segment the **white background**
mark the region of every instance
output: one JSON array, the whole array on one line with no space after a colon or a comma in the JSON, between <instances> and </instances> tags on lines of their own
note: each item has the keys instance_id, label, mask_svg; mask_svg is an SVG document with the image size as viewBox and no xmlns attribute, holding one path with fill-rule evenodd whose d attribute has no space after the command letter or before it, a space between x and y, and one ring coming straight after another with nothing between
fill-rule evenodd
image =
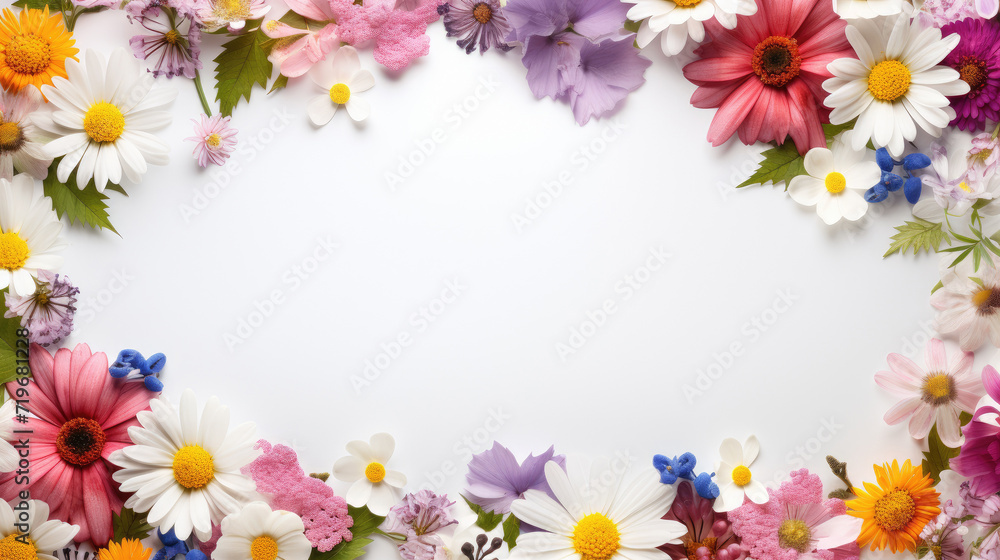
<instances>
[{"instance_id":1,"label":"white background","mask_svg":"<svg viewBox=\"0 0 1000 560\"><path fill-rule=\"evenodd\" d=\"M872 381L890 351L921 355L934 314L927 297L938 276L934 257L881 259L894 226L910 216L899 192L856 226L830 228L774 187L731 188L747 176L759 151L734 142L714 149L704 140L714 111L695 109L687 103L695 87L684 80L678 64L649 48L647 81L614 117L578 127L568 106L532 97L517 52L464 55L438 22L430 27L431 53L400 76L389 76L363 51L362 63L376 74L371 118L359 127L342 112L322 129L310 125L303 107L318 91L305 77L269 97L259 90L234 115L244 151L232 157L240 169L224 188L190 156L191 119L201 112L192 83L160 80L158 86L179 88L172 126L161 134L172 145L171 166L152 170L127 198L112 193L112 220L121 235L69 227L64 271L82 290L77 330L65 345L83 342L113 358L123 348L166 353L165 394L175 402L185 387L222 398L238 421L256 421L260 437L295 446L306 472L329 471L349 440L388 430L399 442L390 467L406 472L413 488L432 483L442 493L462 490L465 461L495 438L522 456L555 443L557 451L629 456L644 468L654 453L696 452L700 468L711 469L721 439L758 434L763 447L753 474L766 482L804 464L834 483L822 457L830 453L848 462L855 483L873 479L871 463L920 456L904 425L888 427L881 418L894 401ZM133 33L121 12L80 18L76 46L111 52ZM562 360L556 348L609 298L617 309L579 350ZM351 381L401 332L413 340L370 385L357 392ZM231 349L224 340L276 289L285 299L244 342ZM521 232L511 220L565 171L573 181ZM660 246L672 256L628 299L615 289ZM445 138L394 191L385 178L440 128ZM285 280L328 237L340 246L296 287ZM684 394L717 357L728 366L699 397ZM208 89L220 36L206 36L204 56ZM434 301L452 278L465 287L455 302L442 306ZM432 304L441 314L423 331L410 318ZM779 290L797 298L785 313L771 314ZM774 323L755 336L746 323L763 314ZM735 341L745 352L731 361L721 355ZM208 200L194 216L182 212L202 195ZM492 410L506 417L501 426L489 420ZM249 137L266 146L251 155ZM582 149L603 151L588 161ZM454 108L473 107L463 118Z\"/></svg>"}]
</instances>

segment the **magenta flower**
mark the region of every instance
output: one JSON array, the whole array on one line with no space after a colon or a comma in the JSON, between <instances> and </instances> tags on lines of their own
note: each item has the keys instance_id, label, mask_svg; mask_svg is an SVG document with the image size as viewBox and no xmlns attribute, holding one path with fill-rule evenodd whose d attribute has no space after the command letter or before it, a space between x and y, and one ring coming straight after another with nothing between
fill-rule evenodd
<instances>
[{"instance_id":1,"label":"magenta flower","mask_svg":"<svg viewBox=\"0 0 1000 560\"><path fill-rule=\"evenodd\" d=\"M689 553L699 560L741 560L747 556L740 545L740 539L733 532L726 513L713 511L714 500L702 498L694 490L693 483L682 479L677 485L677 494L670 509L663 519L678 521L687 528L687 534L680 538L681 544L665 544L658 548L666 553L674 560L690 560Z\"/></svg>"},{"instance_id":2,"label":"magenta flower","mask_svg":"<svg viewBox=\"0 0 1000 560\"><path fill-rule=\"evenodd\" d=\"M469 471L466 477L467 483L466 496L469 501L481 507L485 510L500 514L509 513L511 504L514 500L523 498L526 491L533 489L545 492L555 500L555 496L548 485L544 472L546 462L553 461L565 469L565 456L555 455L553 446L538 456L529 455L520 465L511 451L495 441L492 448L476 455L469 461Z\"/></svg>"},{"instance_id":3,"label":"magenta flower","mask_svg":"<svg viewBox=\"0 0 1000 560\"><path fill-rule=\"evenodd\" d=\"M943 36L958 34L961 38L957 46L943 59L942 64L953 68L959 72L961 79L969 84L970 90L967 94L949 98L956 115L949 125L973 132L984 129L987 121L995 122L1000 120L1000 23L994 20L970 19L972 18L945 25L941 30Z\"/></svg>"},{"instance_id":4,"label":"magenta flower","mask_svg":"<svg viewBox=\"0 0 1000 560\"><path fill-rule=\"evenodd\" d=\"M44 346L57 342L72 333L76 299L79 289L73 286L67 277L44 270L38 270L38 286L35 292L26 296L13 295L9 292L4 294L7 310L4 314L5 318L21 317L20 325L28 329L30 342Z\"/></svg>"},{"instance_id":5,"label":"magenta flower","mask_svg":"<svg viewBox=\"0 0 1000 560\"><path fill-rule=\"evenodd\" d=\"M961 352L959 357L949 363L943 341L933 338L926 346L926 370L919 367L907 357L894 353L888 355L888 363L891 371L881 371L875 374L875 382L884 389L903 399L889 410L883 417L887 424L895 425L909 418L909 431L912 437L921 439L927 436L932 426L936 423L939 436L946 445L955 447L962 443L959 417L961 412L972 412L982 393L982 388L972 371L974 356L972 352Z\"/></svg>"},{"instance_id":6,"label":"magenta flower","mask_svg":"<svg viewBox=\"0 0 1000 560\"><path fill-rule=\"evenodd\" d=\"M962 446L959 456L952 459L950 464L953 470L970 479L977 495L984 496L995 494L1000 490L1000 427L997 423L996 416L980 419L985 415L998 415L1000 411L993 404L977 408L972 420L964 428L965 442ZM1000 402L1000 375L993 366L987 365L982 372L982 381L987 394L993 399L994 403Z\"/></svg>"},{"instance_id":7,"label":"magenta flower","mask_svg":"<svg viewBox=\"0 0 1000 560\"><path fill-rule=\"evenodd\" d=\"M840 499L824 499L822 483L819 477L805 469L791 472L791 480L783 482L778 490L769 489L770 499L764 504L749 502L729 513L733 531L742 539L742 545L755 560L794 560L798 559L847 560L860 558L860 549L856 541L863 520L846 515L846 504Z\"/></svg>"},{"instance_id":8,"label":"magenta flower","mask_svg":"<svg viewBox=\"0 0 1000 560\"><path fill-rule=\"evenodd\" d=\"M201 167L206 167L209 163L222 166L234 150L237 143L236 136L238 131L228 125L232 117L222 117L220 113L212 117L201 115L199 120L192 120L195 124L195 136L185 139L196 143L193 154Z\"/></svg>"}]
</instances>

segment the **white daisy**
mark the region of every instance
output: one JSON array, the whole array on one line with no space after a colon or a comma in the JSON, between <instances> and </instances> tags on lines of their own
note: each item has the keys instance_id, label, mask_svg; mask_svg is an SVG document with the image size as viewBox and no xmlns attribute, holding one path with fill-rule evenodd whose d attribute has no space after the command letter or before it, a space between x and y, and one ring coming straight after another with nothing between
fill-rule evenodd
<instances>
[{"instance_id":1,"label":"white daisy","mask_svg":"<svg viewBox=\"0 0 1000 560\"><path fill-rule=\"evenodd\" d=\"M638 47L645 48L659 33L661 40L661 48L664 54L669 56L678 54L684 49L689 37L695 44L704 41L705 33L703 22L714 17L724 28L733 29L737 23L736 15L752 15L756 13L757 6L754 0L621 0L625 3L634 4L626 14L631 21L642 21L636 36Z\"/></svg>"},{"instance_id":2,"label":"white daisy","mask_svg":"<svg viewBox=\"0 0 1000 560\"><path fill-rule=\"evenodd\" d=\"M169 112L159 110L176 96L176 90L164 88L152 89L154 77L141 67L137 59L123 48L113 50L108 63L98 51L88 50L83 63L69 60L66 64L68 79L53 77L53 86L44 85L41 91L57 110L51 116L37 113L33 117L33 123L57 137L45 147L49 157L63 157L56 168L59 182L67 182L73 169L77 169L76 184L83 190L93 177L98 190L103 192L109 181L116 184L121 182L123 173L130 181L138 183L147 169L147 164L165 165L168 161L169 145L149 132L168 126L172 120Z\"/></svg>"},{"instance_id":3,"label":"white daisy","mask_svg":"<svg viewBox=\"0 0 1000 560\"><path fill-rule=\"evenodd\" d=\"M15 426L16 406L16 401L12 399L8 399L0 408L0 473L5 473L12 472L17 469L19 456L17 451L10 442L17 438L13 438Z\"/></svg>"},{"instance_id":4,"label":"white daisy","mask_svg":"<svg viewBox=\"0 0 1000 560\"><path fill-rule=\"evenodd\" d=\"M843 218L850 221L858 221L867 211L869 205L862 194L880 180L881 171L876 162L866 159L868 150L863 146L859 151L850 144L850 132L844 132L833 142L833 149L813 148L804 157L804 166L807 174L794 177L788 184L788 193L793 200L805 206L816 206L818 214L826 224L831 225Z\"/></svg>"},{"instance_id":5,"label":"white daisy","mask_svg":"<svg viewBox=\"0 0 1000 560\"><path fill-rule=\"evenodd\" d=\"M39 140L36 128L29 117L44 103L42 97L37 88L24 87L17 93L0 91L0 178L11 180L15 171L27 173L40 180L46 179L52 158L48 157L43 145Z\"/></svg>"},{"instance_id":6,"label":"white daisy","mask_svg":"<svg viewBox=\"0 0 1000 560\"><path fill-rule=\"evenodd\" d=\"M743 445L733 438L728 438L723 441L720 447L721 460L716 467L717 481L720 491L720 495L716 500L713 507L717 512L725 512L730 511L742 505L745 497L758 504L766 503L769 498L766 488L760 481L753 479L750 467L758 455L760 446L756 436L750 435Z\"/></svg>"},{"instance_id":7,"label":"white daisy","mask_svg":"<svg viewBox=\"0 0 1000 560\"><path fill-rule=\"evenodd\" d=\"M939 64L961 39L956 33L943 38L939 28L925 28L911 22L907 15L874 20L857 20L846 27L846 36L860 59L844 58L835 60L826 67L835 76L823 82L823 88L830 94L823 103L832 109L829 120L836 125L858 118L854 127L853 146L860 150L871 139L877 147L886 147L891 154L898 157L902 154L905 142L915 139L918 126L936 138L955 116L947 97L968 93L969 86L954 69Z\"/></svg>"},{"instance_id":8,"label":"white daisy","mask_svg":"<svg viewBox=\"0 0 1000 560\"><path fill-rule=\"evenodd\" d=\"M148 512L147 520L165 532L173 527L178 538L185 539L194 531L200 539L206 540L211 534L213 524L218 525L226 515L238 512L256 488L252 479L240 473L240 469L255 459L259 452L254 447L254 423L244 423L229 431L230 411L214 397L210 398L199 415L197 399L193 391L189 389L183 393L178 410L162 397L150 401L151 410L138 413L138 420L142 427L129 427L129 438L136 444L113 452L108 459L122 469L111 475L125 493L135 493L126 500L125 506L139 512Z\"/></svg>"},{"instance_id":9,"label":"white daisy","mask_svg":"<svg viewBox=\"0 0 1000 560\"><path fill-rule=\"evenodd\" d=\"M552 460L545 465L546 480L556 499L539 490L526 490L524 498L512 502L511 511L522 522L538 527L543 531L521 534L510 556L512 560L542 558L601 560L668 560L669 556L655 548L668 543L680 543L678 539L688 531L680 522L661 519L669 509L676 493L674 486L660 483L658 471L646 469L626 486L608 459L590 460L577 457L567 457L565 471Z\"/></svg>"},{"instance_id":10,"label":"white daisy","mask_svg":"<svg viewBox=\"0 0 1000 560\"><path fill-rule=\"evenodd\" d=\"M833 10L844 19L854 19L858 18L867 19L871 19L880 16L890 16L898 14L902 12L904 8L902 0L833 0Z\"/></svg>"},{"instance_id":11,"label":"white daisy","mask_svg":"<svg viewBox=\"0 0 1000 560\"><path fill-rule=\"evenodd\" d=\"M36 500L28 500L27 521L20 520L12 508L7 502L0 500L0 558L6 559L57 560L51 553L69 545L81 528L58 520L49 520L49 506L44 502ZM24 540L23 533L18 530L17 524L26 524L29 530Z\"/></svg>"},{"instance_id":12,"label":"white daisy","mask_svg":"<svg viewBox=\"0 0 1000 560\"><path fill-rule=\"evenodd\" d=\"M296 514L286 511L274 511L264 502L256 501L248 504L240 511L223 519L221 527L222 534L212 555L214 560L307 560L312 552L312 545L303 533L305 529L302 519Z\"/></svg>"},{"instance_id":13,"label":"white daisy","mask_svg":"<svg viewBox=\"0 0 1000 560\"><path fill-rule=\"evenodd\" d=\"M254 20L262 18L270 9L264 0L198 0L196 9L198 17L203 27L210 32L226 27L232 33L238 32L244 28L247 20Z\"/></svg>"},{"instance_id":14,"label":"white daisy","mask_svg":"<svg viewBox=\"0 0 1000 560\"><path fill-rule=\"evenodd\" d=\"M393 437L386 433L379 433L372 436L368 442L355 440L348 443L346 448L350 455L338 459L333 467L333 475L340 480L353 483L346 495L346 502L356 507L367 505L371 512L383 517L397 501L397 490L406 485L406 477L400 472L386 469L386 465L394 452L395 444Z\"/></svg>"},{"instance_id":15,"label":"white daisy","mask_svg":"<svg viewBox=\"0 0 1000 560\"><path fill-rule=\"evenodd\" d=\"M23 173L14 177L12 181L0 178L0 289L9 287L14 296L27 296L33 294L37 288L35 280L40 270L55 271L62 263L63 257L54 253L66 246L61 238L62 225L52 207L51 198L37 196L34 187L34 180L28 175Z\"/></svg>"},{"instance_id":16,"label":"white daisy","mask_svg":"<svg viewBox=\"0 0 1000 560\"><path fill-rule=\"evenodd\" d=\"M345 107L351 118L356 121L365 120L370 113L370 106L367 100L357 97L355 94L369 90L374 86L374 76L367 70L361 69L358 53L353 47L345 46L338 49L331 62L324 61L313 66L309 72L310 79L326 93L312 99L307 106L307 112L312 122L318 126L327 124L341 106Z\"/></svg>"}]
</instances>

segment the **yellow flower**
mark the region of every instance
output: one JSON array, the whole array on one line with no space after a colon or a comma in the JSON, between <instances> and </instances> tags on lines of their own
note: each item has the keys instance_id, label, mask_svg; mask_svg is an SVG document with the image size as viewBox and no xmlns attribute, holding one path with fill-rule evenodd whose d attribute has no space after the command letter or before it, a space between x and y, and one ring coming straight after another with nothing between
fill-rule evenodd
<instances>
[{"instance_id":1,"label":"yellow flower","mask_svg":"<svg viewBox=\"0 0 1000 560\"><path fill-rule=\"evenodd\" d=\"M895 459L890 466L887 462L884 466L873 465L878 485L864 482L865 489L853 488L857 498L846 502L849 515L863 519L862 528L857 542L862 548L870 545L870 550L882 550L888 546L893 553L903 550L915 551L921 530L940 513L939 493L933 488L933 479L923 474L920 465L913 467L908 459L901 468Z\"/></svg>"},{"instance_id":2,"label":"yellow flower","mask_svg":"<svg viewBox=\"0 0 1000 560\"><path fill-rule=\"evenodd\" d=\"M30 84L40 88L44 84L51 84L54 76L66 77L65 62L68 57L74 59L79 50L73 47L74 43L71 32L67 31L63 25L61 13L50 16L47 5L44 10L32 9L23 9L17 18L10 9L5 8L0 16L0 85L13 93Z\"/></svg>"},{"instance_id":3,"label":"yellow flower","mask_svg":"<svg viewBox=\"0 0 1000 560\"><path fill-rule=\"evenodd\" d=\"M107 548L100 549L98 555L100 560L148 560L152 552L152 549L145 548L139 540L126 539L122 540L121 544L110 542Z\"/></svg>"}]
</instances>

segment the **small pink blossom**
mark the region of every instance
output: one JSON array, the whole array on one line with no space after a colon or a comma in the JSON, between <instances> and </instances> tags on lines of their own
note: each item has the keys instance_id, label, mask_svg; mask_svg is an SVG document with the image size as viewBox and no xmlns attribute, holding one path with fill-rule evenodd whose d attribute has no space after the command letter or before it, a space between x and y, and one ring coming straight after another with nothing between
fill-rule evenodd
<instances>
[{"instance_id":1,"label":"small pink blossom","mask_svg":"<svg viewBox=\"0 0 1000 560\"><path fill-rule=\"evenodd\" d=\"M440 17L437 11L438 0L422 0L411 10L394 9L397 0L372 0L362 5L357 5L351 0L329 0L339 26L338 34L341 41L356 46L369 41L375 41L374 59L392 71L401 71L414 61L429 52L429 38L426 34L427 25L435 21Z\"/></svg>"},{"instance_id":2,"label":"small pink blossom","mask_svg":"<svg viewBox=\"0 0 1000 560\"><path fill-rule=\"evenodd\" d=\"M335 22L335 15L328 0L286 0L286 4L293 12L311 21L309 29L296 28L276 20L270 20L264 23L261 28L264 34L277 41L269 56L271 62L278 65L282 75L289 77L297 77L306 73L315 64L323 59L338 46L337 26ZM314 28L313 24L324 24L319 29Z\"/></svg>"},{"instance_id":3,"label":"small pink blossom","mask_svg":"<svg viewBox=\"0 0 1000 560\"><path fill-rule=\"evenodd\" d=\"M199 120L191 119L195 124L195 136L186 138L187 141L192 141L196 144L193 153L201 167L207 167L209 163L216 165L223 165L235 148L237 143L236 136L239 131L229 126L231 118L218 115L211 117L202 114Z\"/></svg>"}]
</instances>

